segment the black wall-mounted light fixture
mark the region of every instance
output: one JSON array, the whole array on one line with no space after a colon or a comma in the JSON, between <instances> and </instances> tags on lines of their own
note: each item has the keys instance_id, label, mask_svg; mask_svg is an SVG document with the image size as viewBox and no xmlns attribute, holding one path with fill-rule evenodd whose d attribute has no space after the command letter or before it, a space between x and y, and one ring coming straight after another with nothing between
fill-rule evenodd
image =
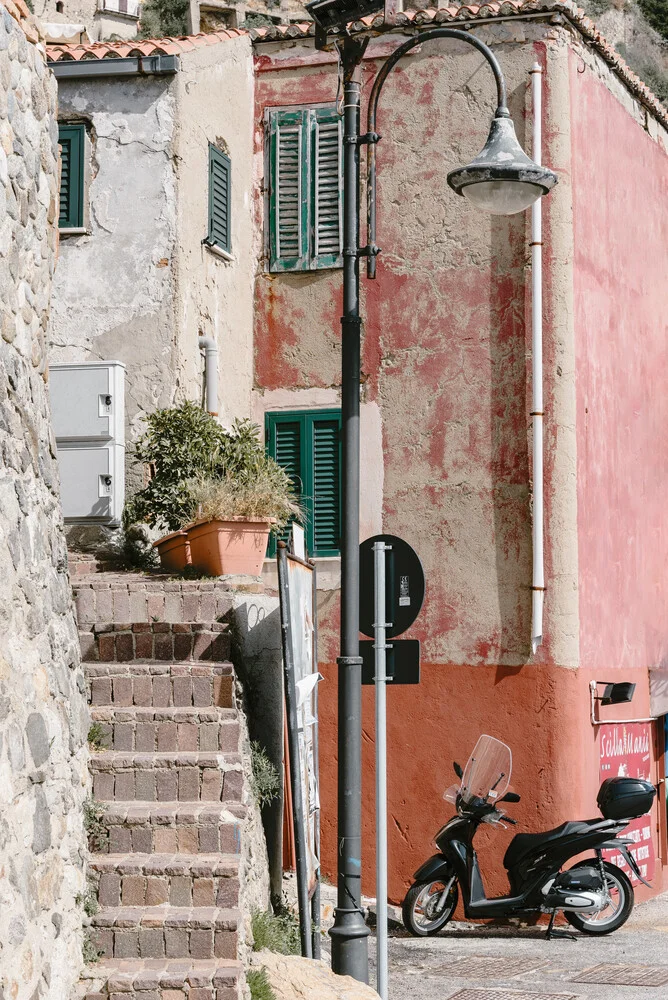
<instances>
[{"instance_id":1,"label":"black wall-mounted light fixture","mask_svg":"<svg viewBox=\"0 0 668 1000\"><path fill-rule=\"evenodd\" d=\"M625 703L629 703L633 700L636 684L628 682L620 682L614 683L600 682L595 683L604 685L604 689L602 695L597 698L603 706L608 705Z\"/></svg>"},{"instance_id":2,"label":"black wall-mounted light fixture","mask_svg":"<svg viewBox=\"0 0 668 1000\"><path fill-rule=\"evenodd\" d=\"M317 24L325 30L337 28L343 28L350 22L383 10L385 6L385 0L313 0L305 5L307 11Z\"/></svg>"}]
</instances>

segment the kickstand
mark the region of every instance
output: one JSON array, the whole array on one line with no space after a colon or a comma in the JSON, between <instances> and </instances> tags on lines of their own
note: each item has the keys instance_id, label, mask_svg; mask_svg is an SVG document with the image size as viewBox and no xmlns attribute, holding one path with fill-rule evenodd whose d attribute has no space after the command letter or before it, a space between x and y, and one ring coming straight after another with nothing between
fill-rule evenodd
<instances>
[{"instance_id":1,"label":"kickstand","mask_svg":"<svg viewBox=\"0 0 668 1000\"><path fill-rule=\"evenodd\" d=\"M565 939L576 941L577 940L577 936L570 932L557 930L554 930L554 924L557 910L553 910L551 914L546 936L546 940L551 940L556 938Z\"/></svg>"}]
</instances>

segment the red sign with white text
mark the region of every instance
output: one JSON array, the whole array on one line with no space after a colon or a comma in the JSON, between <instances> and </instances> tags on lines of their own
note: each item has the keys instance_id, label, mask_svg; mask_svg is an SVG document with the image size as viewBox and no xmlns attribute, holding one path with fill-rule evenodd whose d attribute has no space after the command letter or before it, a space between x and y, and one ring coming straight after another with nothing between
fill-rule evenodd
<instances>
[{"instance_id":1,"label":"red sign with white text","mask_svg":"<svg viewBox=\"0 0 668 1000\"><path fill-rule=\"evenodd\" d=\"M600 726L600 781L616 776L635 777L651 781L651 723L626 723L620 722ZM619 837L631 839L636 843L629 849L645 879L650 880L654 877L655 857L652 830L652 817L648 814L631 822ZM621 855L615 849L603 852L607 860L624 870L635 886L638 881Z\"/></svg>"}]
</instances>

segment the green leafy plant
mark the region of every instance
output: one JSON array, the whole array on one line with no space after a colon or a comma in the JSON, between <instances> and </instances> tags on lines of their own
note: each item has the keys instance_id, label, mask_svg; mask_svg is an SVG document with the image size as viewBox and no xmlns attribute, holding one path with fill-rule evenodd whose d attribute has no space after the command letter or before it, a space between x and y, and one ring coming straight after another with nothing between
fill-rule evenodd
<instances>
[{"instance_id":1,"label":"green leafy plant","mask_svg":"<svg viewBox=\"0 0 668 1000\"><path fill-rule=\"evenodd\" d=\"M75 903L82 907L87 916L91 917L99 912L99 906L96 891L93 885L88 883L86 890L82 893L78 893L75 897Z\"/></svg>"},{"instance_id":2,"label":"green leafy plant","mask_svg":"<svg viewBox=\"0 0 668 1000\"><path fill-rule=\"evenodd\" d=\"M664 39L668 39L668 0L639 0L638 4L642 12L649 23Z\"/></svg>"},{"instance_id":3,"label":"green leafy plant","mask_svg":"<svg viewBox=\"0 0 668 1000\"><path fill-rule=\"evenodd\" d=\"M185 35L188 29L187 16L189 4L187 0L148 0L142 6L140 28L137 38L156 38Z\"/></svg>"},{"instance_id":4,"label":"green leafy plant","mask_svg":"<svg viewBox=\"0 0 668 1000\"><path fill-rule=\"evenodd\" d=\"M204 501L213 506L210 482L237 482L235 502L240 508L239 491L244 491L246 509L268 509L268 495L277 513L263 516L291 517L294 498L289 477L266 453L260 440L258 427L248 420L235 421L231 431L225 430L215 419L192 402L188 401L178 406L156 411L148 417L146 431L136 445L135 461L149 466L152 475L149 483L128 501L125 515L129 523L143 522L155 527L177 530L190 520ZM229 500L229 487L223 486L218 501L218 509L223 509L223 496ZM255 507L249 500L255 482Z\"/></svg>"},{"instance_id":5,"label":"green leafy plant","mask_svg":"<svg viewBox=\"0 0 668 1000\"><path fill-rule=\"evenodd\" d=\"M101 751L109 749L109 736L101 723L96 721L92 723L88 733L88 745L92 750Z\"/></svg>"},{"instance_id":6,"label":"green leafy plant","mask_svg":"<svg viewBox=\"0 0 668 1000\"><path fill-rule=\"evenodd\" d=\"M89 798L84 802L83 809L83 816L84 828L88 836L89 849L92 851L99 851L103 850L107 842L108 832L103 820L104 815L106 810L105 806L93 798Z\"/></svg>"},{"instance_id":7,"label":"green leafy plant","mask_svg":"<svg viewBox=\"0 0 668 1000\"><path fill-rule=\"evenodd\" d=\"M251 1000L275 1000L275 995L268 978L266 968L261 968L249 969L246 973L246 980L251 996Z\"/></svg>"},{"instance_id":8,"label":"green leafy plant","mask_svg":"<svg viewBox=\"0 0 668 1000\"><path fill-rule=\"evenodd\" d=\"M251 786L253 794L260 807L270 804L278 796L280 789L280 781L278 771L267 755L265 749L256 741L252 741L251 746L251 763L252 767Z\"/></svg>"},{"instance_id":9,"label":"green leafy plant","mask_svg":"<svg viewBox=\"0 0 668 1000\"><path fill-rule=\"evenodd\" d=\"M266 911L256 910L252 911L251 916L253 939L253 949L258 952L266 948L273 952L288 955L301 955L300 933L298 917L287 907L277 914L272 914Z\"/></svg>"},{"instance_id":10,"label":"green leafy plant","mask_svg":"<svg viewBox=\"0 0 668 1000\"><path fill-rule=\"evenodd\" d=\"M82 956L85 964L94 964L100 961L102 953L93 939L91 930L85 930L82 948Z\"/></svg>"}]
</instances>

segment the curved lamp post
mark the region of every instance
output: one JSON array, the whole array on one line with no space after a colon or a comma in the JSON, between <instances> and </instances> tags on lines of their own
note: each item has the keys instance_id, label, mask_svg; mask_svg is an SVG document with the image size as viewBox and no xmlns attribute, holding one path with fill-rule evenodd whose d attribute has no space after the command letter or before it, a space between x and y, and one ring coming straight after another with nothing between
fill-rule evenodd
<instances>
[{"instance_id":1,"label":"curved lamp post","mask_svg":"<svg viewBox=\"0 0 668 1000\"><path fill-rule=\"evenodd\" d=\"M341 593L340 655L338 659L338 860L337 905L332 936L332 969L368 983L367 929L361 904L361 664L359 653L359 547L360 361L359 258L367 257L367 277L375 277L376 238L376 145L380 138L375 131L378 102L385 80L400 58L413 47L436 38L452 38L471 44L486 58L496 81L497 107L485 147L471 163L447 174L450 187L480 209L505 216L522 211L552 188L558 179L553 172L530 161L519 145L507 106L506 86L500 66L491 49L468 31L442 27L428 29L400 45L379 69L370 94L367 135L360 135L360 66L369 39L357 39L345 33L345 24L355 17L354 0L316 0L306 6L316 20L316 46L325 47L327 26L344 26L344 34L338 38L344 77L344 174L342 364L342 433L343 455L342 482ZM359 247L359 148L368 144L368 246ZM371 9L378 0L356 0Z\"/></svg>"}]
</instances>

